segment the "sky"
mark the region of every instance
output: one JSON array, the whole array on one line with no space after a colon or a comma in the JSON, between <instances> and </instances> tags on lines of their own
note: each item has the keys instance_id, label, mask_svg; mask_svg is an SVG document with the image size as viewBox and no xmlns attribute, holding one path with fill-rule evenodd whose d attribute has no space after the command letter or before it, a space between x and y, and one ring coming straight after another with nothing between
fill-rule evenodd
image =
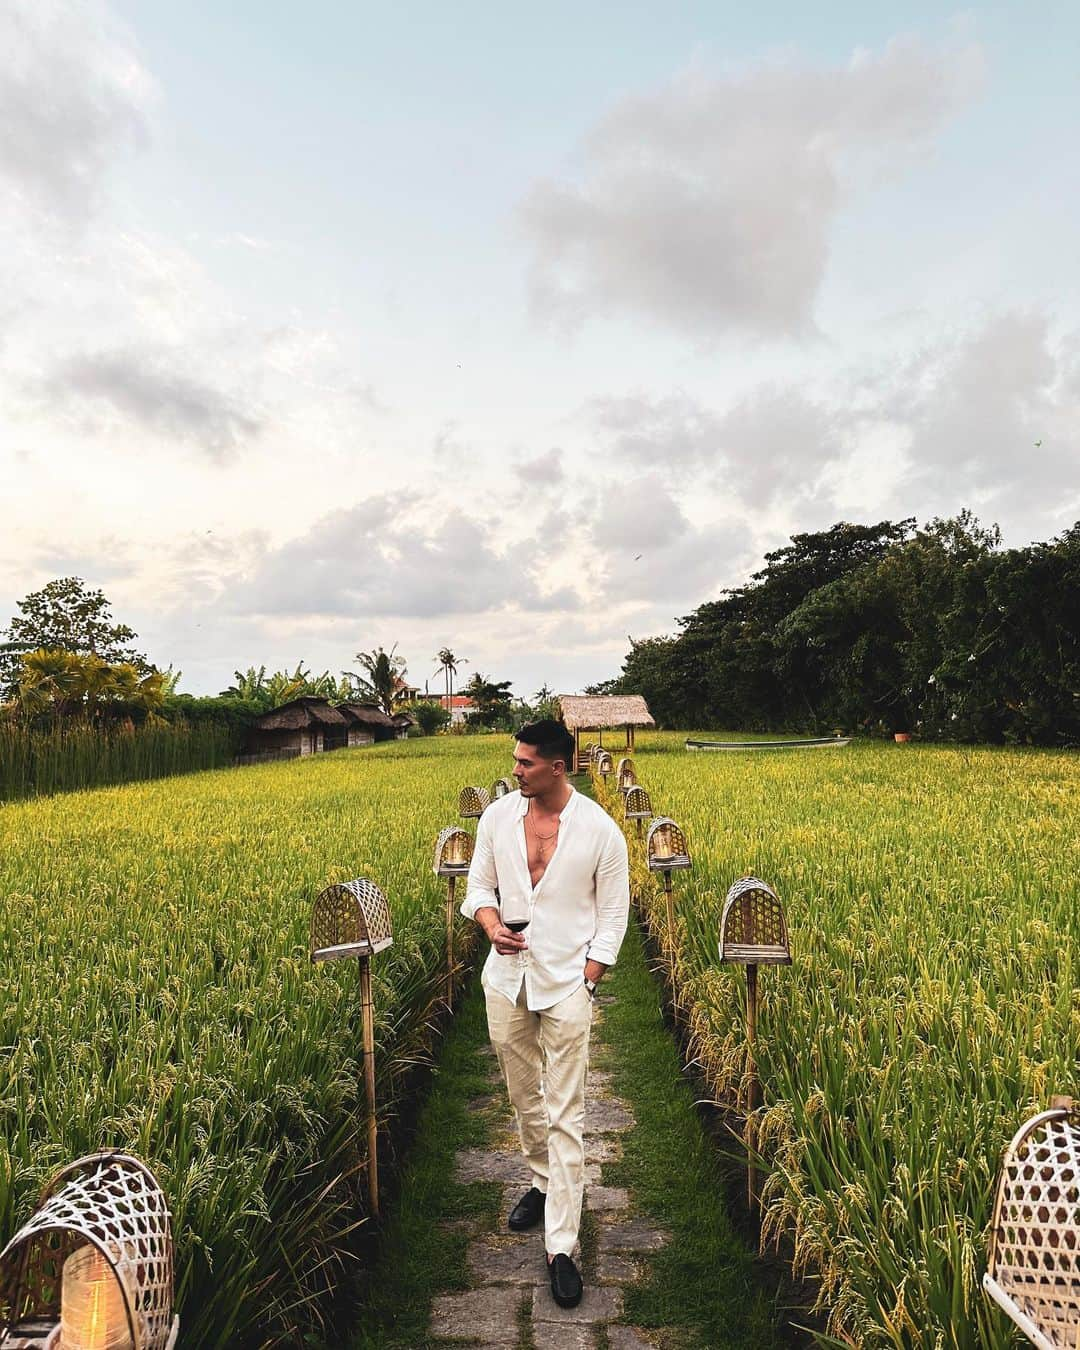
<instances>
[{"instance_id":1,"label":"sky","mask_svg":"<svg viewBox=\"0 0 1080 1350\"><path fill-rule=\"evenodd\" d=\"M792 534L847 520L948 517L968 507L1014 546L1052 538L1080 518L1080 340L1079 9L1063 2L968 7L694 3L375 5L362 0L6 0L0 21L0 626L29 591L67 574L102 588L151 661L182 670L181 690L215 694L248 666L355 670L354 653L396 644L414 682L440 689L435 652L449 645L470 674L512 680L515 695L573 691L618 673L629 639L676 631L678 618L743 579Z\"/></svg>"}]
</instances>

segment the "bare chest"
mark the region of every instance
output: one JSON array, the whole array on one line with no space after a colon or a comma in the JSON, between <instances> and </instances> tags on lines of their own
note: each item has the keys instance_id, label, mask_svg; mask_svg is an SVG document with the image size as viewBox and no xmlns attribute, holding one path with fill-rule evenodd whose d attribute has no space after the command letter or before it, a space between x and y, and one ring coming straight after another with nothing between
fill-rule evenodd
<instances>
[{"instance_id":1,"label":"bare chest","mask_svg":"<svg viewBox=\"0 0 1080 1350\"><path fill-rule=\"evenodd\" d=\"M544 875L558 844L560 821L558 815L547 820L533 819L531 813L524 816L524 825L528 866L531 882L534 890Z\"/></svg>"}]
</instances>

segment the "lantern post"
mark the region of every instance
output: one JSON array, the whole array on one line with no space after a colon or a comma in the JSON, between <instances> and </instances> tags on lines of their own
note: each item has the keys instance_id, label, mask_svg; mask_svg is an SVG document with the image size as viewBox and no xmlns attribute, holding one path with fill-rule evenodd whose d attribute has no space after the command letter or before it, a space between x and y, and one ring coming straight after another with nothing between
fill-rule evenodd
<instances>
[{"instance_id":1,"label":"lantern post","mask_svg":"<svg viewBox=\"0 0 1080 1350\"><path fill-rule=\"evenodd\" d=\"M446 1000L449 1008L453 1006L455 975L454 944L454 930L456 914L456 885L458 877L467 877L472 857L474 844L472 836L461 827L453 826L442 830L436 841L433 868L436 875L447 878L446 932L447 966Z\"/></svg>"},{"instance_id":2,"label":"lantern post","mask_svg":"<svg viewBox=\"0 0 1080 1350\"><path fill-rule=\"evenodd\" d=\"M317 963L356 958L358 963L362 1024L364 1077L367 1109L368 1165L369 1198L373 1215L378 1218L380 1213L377 1159L377 1125L375 1088L374 1021L370 960L372 956L392 945L392 928L388 901L380 888L369 880L362 878L328 887L315 900L311 924L311 960Z\"/></svg>"},{"instance_id":3,"label":"lantern post","mask_svg":"<svg viewBox=\"0 0 1080 1350\"><path fill-rule=\"evenodd\" d=\"M597 755L596 762L596 766L597 770L606 783L607 778L614 772L614 765L612 757L609 752L600 748Z\"/></svg>"},{"instance_id":4,"label":"lantern post","mask_svg":"<svg viewBox=\"0 0 1080 1350\"><path fill-rule=\"evenodd\" d=\"M778 896L771 886L755 877L747 876L736 881L729 890L721 918L720 961L745 965L747 996L746 1144L748 1160L748 1198L751 1209L756 1202L755 1115L759 1102L759 1087L756 1059L756 1034L758 1007L758 965L791 965L790 945L784 911Z\"/></svg>"},{"instance_id":5,"label":"lantern post","mask_svg":"<svg viewBox=\"0 0 1080 1350\"><path fill-rule=\"evenodd\" d=\"M178 1340L179 1320L174 1314L174 1254L170 1215L165 1196L149 1169L139 1159L121 1152L103 1151L79 1159L60 1170L43 1189L36 1211L0 1252L0 1346L65 1350L172 1350Z\"/></svg>"},{"instance_id":6,"label":"lantern post","mask_svg":"<svg viewBox=\"0 0 1080 1350\"><path fill-rule=\"evenodd\" d=\"M674 821L667 817L655 817L649 827L646 838L647 863L650 871L662 873L665 894L667 929L673 1009L677 1019L679 1012L678 992L675 987L675 919L672 888L672 871L689 869L691 864L684 833Z\"/></svg>"}]
</instances>

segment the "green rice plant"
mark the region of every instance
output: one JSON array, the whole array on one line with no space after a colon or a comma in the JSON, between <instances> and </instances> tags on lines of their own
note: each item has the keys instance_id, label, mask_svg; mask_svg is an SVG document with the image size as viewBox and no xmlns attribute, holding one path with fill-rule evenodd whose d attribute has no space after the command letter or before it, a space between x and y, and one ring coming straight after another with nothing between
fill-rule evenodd
<instances>
[{"instance_id":1,"label":"green rice plant","mask_svg":"<svg viewBox=\"0 0 1080 1350\"><path fill-rule=\"evenodd\" d=\"M0 1244L27 1218L40 1184L57 1165L98 1147L128 1148L150 1163L170 1199L178 1245L178 1289L184 1344L209 1349L317 1342L357 1250L355 1228L366 1221L362 1190L365 1137L356 965L312 968L307 941L312 899L327 883L363 875L378 881L392 904L395 944L373 961L379 1105L384 1124L399 1110L405 1078L432 1051L445 971L445 891L429 865L437 829L455 820L457 791L464 782L488 782L507 766L508 745L501 737L409 742L17 803L0 810Z\"/></svg>"},{"instance_id":2,"label":"green rice plant","mask_svg":"<svg viewBox=\"0 0 1080 1350\"><path fill-rule=\"evenodd\" d=\"M1020 1122L1058 1093L1080 1094L1080 950L1076 878L1080 873L1080 781L1075 755L1039 751L857 743L844 750L731 754L685 753L680 735L642 735L636 761L657 812L673 816L686 830L695 866L676 880L677 926L669 951L662 894L646 870L634 832L629 830L636 892L673 975L695 1055L737 1128L745 1060L745 985L741 968L719 966L717 945L722 902L732 880L751 872L776 886L787 912L795 964L762 977L757 1053L764 1098L757 1130L769 1175L763 1195L763 1239L790 1238L797 1266L817 1275L831 1337L858 1345L999 1350L1015 1343L1011 1329L980 1291L996 1176L1005 1144Z\"/></svg>"}]
</instances>

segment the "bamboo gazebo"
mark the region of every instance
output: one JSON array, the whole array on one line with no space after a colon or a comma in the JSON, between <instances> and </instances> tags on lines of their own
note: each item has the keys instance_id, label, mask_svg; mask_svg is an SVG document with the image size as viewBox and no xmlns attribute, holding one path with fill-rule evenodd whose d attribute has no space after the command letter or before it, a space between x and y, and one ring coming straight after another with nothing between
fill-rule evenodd
<instances>
[{"instance_id":1,"label":"bamboo gazebo","mask_svg":"<svg viewBox=\"0 0 1080 1350\"><path fill-rule=\"evenodd\" d=\"M599 739L599 748L603 746L603 730L624 730L627 751L634 749L634 733L638 727L655 727L655 722L642 695L561 695L558 700L560 707L560 720L573 735L575 743L575 772L582 772L587 767L588 757L584 752L581 741L581 733L597 731Z\"/></svg>"}]
</instances>

